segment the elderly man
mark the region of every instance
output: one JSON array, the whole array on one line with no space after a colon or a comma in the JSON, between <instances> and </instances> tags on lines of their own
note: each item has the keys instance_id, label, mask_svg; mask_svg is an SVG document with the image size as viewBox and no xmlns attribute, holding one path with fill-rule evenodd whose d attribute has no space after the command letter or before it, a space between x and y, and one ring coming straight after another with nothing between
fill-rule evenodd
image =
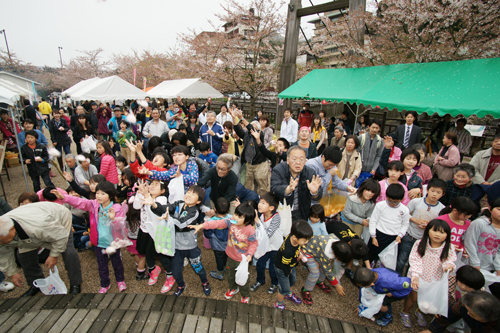
<instances>
[{"instance_id":1,"label":"elderly man","mask_svg":"<svg viewBox=\"0 0 500 333\"><path fill-rule=\"evenodd\" d=\"M275 194L281 201L285 199L286 203L292 207L292 221L295 222L299 219L308 220L311 203L312 200L318 201L322 196L322 191L321 189L322 181L320 177L316 175L314 170L305 165L306 161L306 153L305 149L299 146L292 146L287 153L287 163L283 162L274 167L271 178L271 192Z\"/></svg>"},{"instance_id":2,"label":"elderly man","mask_svg":"<svg viewBox=\"0 0 500 333\"><path fill-rule=\"evenodd\" d=\"M200 131L200 138L201 142L205 142L209 143L211 151L218 156L222 153L222 143L224 134L223 129L220 124L216 123L216 115L214 111L207 111L207 120L205 124L201 126Z\"/></svg>"},{"instance_id":3,"label":"elderly man","mask_svg":"<svg viewBox=\"0 0 500 333\"><path fill-rule=\"evenodd\" d=\"M456 127L451 127L449 131L457 135L458 144L457 146L460 152L460 161L462 162L464 155L468 155L470 153L470 149L473 142L471 134L465 127L467 123L467 119L462 118L457 120Z\"/></svg>"},{"instance_id":4,"label":"elderly man","mask_svg":"<svg viewBox=\"0 0 500 333\"><path fill-rule=\"evenodd\" d=\"M72 154L67 154L65 157L65 161L64 170L62 171L70 173L73 178L75 177L75 170L80 164L76 159L74 155Z\"/></svg>"},{"instance_id":5,"label":"elderly man","mask_svg":"<svg viewBox=\"0 0 500 333\"><path fill-rule=\"evenodd\" d=\"M500 178L500 134L496 134L494 138L491 148L481 151L475 154L470 163L470 164L474 166L476 171L475 175L473 179L473 183L476 184L490 185L499 180Z\"/></svg>"},{"instance_id":6,"label":"elderly man","mask_svg":"<svg viewBox=\"0 0 500 333\"><path fill-rule=\"evenodd\" d=\"M96 175L99 173L97 169L94 165L91 165L90 155L87 153L82 153L84 160L80 164L75 170L74 174L74 178L77 184L82 188L88 191L90 190L89 185L90 178L94 175Z\"/></svg>"},{"instance_id":7,"label":"elderly man","mask_svg":"<svg viewBox=\"0 0 500 333\"><path fill-rule=\"evenodd\" d=\"M47 269L51 269L57 264L58 256L62 254L70 282L69 292L75 294L80 292L80 285L82 281L80 262L73 244L72 219L70 211L65 207L59 204L51 202L38 202L19 207L7 213L0 217L0 271L11 277L13 283L18 287L22 287L22 277L17 270L14 254L14 248L19 248L19 258L25 277L30 288L23 296L32 296L40 291L32 285L34 280L45 278L38 262L38 249L42 247L50 250L50 254L45 263Z\"/></svg>"}]
</instances>

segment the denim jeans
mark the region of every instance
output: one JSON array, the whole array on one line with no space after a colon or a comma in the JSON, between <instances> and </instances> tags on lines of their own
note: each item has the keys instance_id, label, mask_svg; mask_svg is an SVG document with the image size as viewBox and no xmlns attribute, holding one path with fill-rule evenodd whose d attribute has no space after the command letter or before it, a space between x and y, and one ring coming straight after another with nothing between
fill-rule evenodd
<instances>
[{"instance_id":1,"label":"denim jeans","mask_svg":"<svg viewBox=\"0 0 500 333\"><path fill-rule=\"evenodd\" d=\"M68 144L63 146L57 145L55 147L62 155L62 151L64 148L64 153L66 154L70 154L71 152L70 148L70 144Z\"/></svg>"},{"instance_id":2,"label":"denim jeans","mask_svg":"<svg viewBox=\"0 0 500 333\"><path fill-rule=\"evenodd\" d=\"M277 251L269 251L260 258L257 261L256 267L257 271L257 281L261 283L261 284L265 284L265 274L266 264L269 260L271 261L269 265L269 273L271 280L272 285L278 285L278 279L275 272L273 261L275 255Z\"/></svg>"},{"instance_id":3,"label":"denim jeans","mask_svg":"<svg viewBox=\"0 0 500 333\"><path fill-rule=\"evenodd\" d=\"M291 271L289 276L285 276L284 272L281 269L274 267L278 281L279 287L279 292L281 295L285 295L285 296L289 294L291 290L291 287L295 284L296 280L296 271L295 267L291 267Z\"/></svg>"},{"instance_id":4,"label":"denim jeans","mask_svg":"<svg viewBox=\"0 0 500 333\"><path fill-rule=\"evenodd\" d=\"M417 240L417 239L407 234L401 239L401 243L398 246L398 254L396 271L402 276L403 276L403 271L405 266L408 262L411 251L414 244Z\"/></svg>"},{"instance_id":5,"label":"denim jeans","mask_svg":"<svg viewBox=\"0 0 500 333\"><path fill-rule=\"evenodd\" d=\"M191 265L194 270L199 276L202 283L207 282L206 272L201 262L201 251L198 246L193 249L187 250L175 250L174 256L172 260L172 266L173 276L179 287L180 286L186 286L183 278L184 258L188 258Z\"/></svg>"}]
</instances>

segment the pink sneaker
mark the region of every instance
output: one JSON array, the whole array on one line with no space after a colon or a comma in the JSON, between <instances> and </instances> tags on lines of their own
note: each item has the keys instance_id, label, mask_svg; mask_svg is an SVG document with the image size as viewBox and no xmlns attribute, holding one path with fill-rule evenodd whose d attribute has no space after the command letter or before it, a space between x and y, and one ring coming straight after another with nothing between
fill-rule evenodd
<instances>
[{"instance_id":1,"label":"pink sneaker","mask_svg":"<svg viewBox=\"0 0 500 333\"><path fill-rule=\"evenodd\" d=\"M109 286L105 288L104 287L100 287L102 288L99 290L100 295L101 294L107 293L108 289L109 291L110 286Z\"/></svg>"},{"instance_id":2,"label":"pink sneaker","mask_svg":"<svg viewBox=\"0 0 500 333\"><path fill-rule=\"evenodd\" d=\"M122 282L117 282L119 291L121 292L125 290L126 290L127 286L126 288L126 284L123 280Z\"/></svg>"},{"instance_id":3,"label":"pink sneaker","mask_svg":"<svg viewBox=\"0 0 500 333\"><path fill-rule=\"evenodd\" d=\"M170 291L173 286L175 282L175 281L172 275L169 279L167 276L165 283L162 287L161 289L161 293L166 293Z\"/></svg>"},{"instance_id":4,"label":"pink sneaker","mask_svg":"<svg viewBox=\"0 0 500 333\"><path fill-rule=\"evenodd\" d=\"M155 269L149 274L150 278L149 277L148 283L149 285L153 285L157 283L159 275L161 272L161 270L159 266L155 266Z\"/></svg>"}]
</instances>

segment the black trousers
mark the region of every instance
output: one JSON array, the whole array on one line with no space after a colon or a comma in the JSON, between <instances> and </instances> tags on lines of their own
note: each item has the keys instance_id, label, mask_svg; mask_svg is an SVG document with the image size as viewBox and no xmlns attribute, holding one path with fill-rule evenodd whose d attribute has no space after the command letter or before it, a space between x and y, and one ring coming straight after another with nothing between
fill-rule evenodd
<instances>
[{"instance_id":1,"label":"black trousers","mask_svg":"<svg viewBox=\"0 0 500 333\"><path fill-rule=\"evenodd\" d=\"M82 278L80 261L77 253L74 247L73 240L73 233L70 232L66 249L62 254L65 266L70 282L70 286L79 285L82 283ZM38 249L35 250L17 254L20 262L26 279L29 286L33 286L33 281L37 279L44 279L45 277L39 263L38 254Z\"/></svg>"},{"instance_id":2,"label":"black trousers","mask_svg":"<svg viewBox=\"0 0 500 333\"><path fill-rule=\"evenodd\" d=\"M36 177L31 177L33 184L34 191L35 193L41 190L40 176L34 176ZM48 172L46 173L41 175L42 179L44 182L45 186L50 186L55 187L55 186L52 182L49 174Z\"/></svg>"},{"instance_id":3,"label":"black trousers","mask_svg":"<svg viewBox=\"0 0 500 333\"><path fill-rule=\"evenodd\" d=\"M368 246L369 251L368 256L370 261L375 261L379 259L379 254L389 245L394 241L396 240L397 236L389 235L383 233L378 230L376 230L376 237L379 247L375 246L372 242L372 238L371 237Z\"/></svg>"}]
</instances>

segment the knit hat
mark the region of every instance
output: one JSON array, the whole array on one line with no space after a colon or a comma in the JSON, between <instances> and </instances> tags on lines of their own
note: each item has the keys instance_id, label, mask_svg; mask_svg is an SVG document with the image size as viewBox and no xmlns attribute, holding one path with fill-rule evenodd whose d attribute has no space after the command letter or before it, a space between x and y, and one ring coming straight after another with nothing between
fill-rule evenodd
<instances>
[{"instance_id":1,"label":"knit hat","mask_svg":"<svg viewBox=\"0 0 500 333\"><path fill-rule=\"evenodd\" d=\"M309 131L310 133L311 129L310 128L306 126L302 126L302 128L301 126L299 131L301 131L305 129Z\"/></svg>"}]
</instances>

